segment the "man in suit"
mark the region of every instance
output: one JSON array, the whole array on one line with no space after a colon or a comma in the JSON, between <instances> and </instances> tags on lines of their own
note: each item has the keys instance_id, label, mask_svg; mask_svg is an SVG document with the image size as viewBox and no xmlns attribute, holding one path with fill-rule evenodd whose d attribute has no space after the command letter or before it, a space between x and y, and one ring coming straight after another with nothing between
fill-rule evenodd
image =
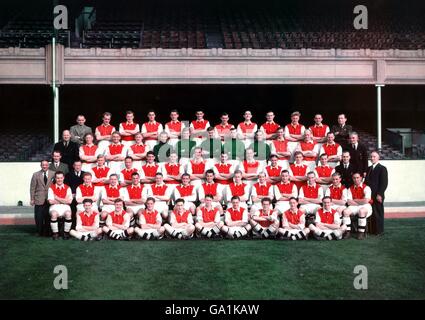
<instances>
[{"instance_id":1,"label":"man in suit","mask_svg":"<svg viewBox=\"0 0 425 320\"><path fill-rule=\"evenodd\" d=\"M64 183L70 187L73 196L73 200L70 206L71 208L72 213L73 227L75 226L76 214L76 210L77 203L75 197L77 187L83 183L83 176L85 172L80 168L82 168L82 164L80 160L78 160L73 163L73 169L69 172L66 174L65 178Z\"/></svg>"},{"instance_id":2,"label":"man in suit","mask_svg":"<svg viewBox=\"0 0 425 320\"><path fill-rule=\"evenodd\" d=\"M77 118L77 124L71 127L70 129L71 137L72 141L76 142L77 144L81 145L85 142L83 140L85 135L89 133L92 133L92 129L89 127L85 125L86 119L84 115L78 115Z\"/></svg>"},{"instance_id":3,"label":"man in suit","mask_svg":"<svg viewBox=\"0 0 425 320\"><path fill-rule=\"evenodd\" d=\"M335 135L335 142L336 142L341 145L344 150L348 145L348 141L349 136L352 131L352 126L346 124L347 119L345 115L346 114L342 114L338 115L338 124L332 126L331 130Z\"/></svg>"},{"instance_id":4,"label":"man in suit","mask_svg":"<svg viewBox=\"0 0 425 320\"><path fill-rule=\"evenodd\" d=\"M371 188L373 201L372 206L373 211L372 218L372 228L375 234L379 235L384 233L384 205L385 191L387 187L388 183L388 175L387 168L379 163L380 157L378 151L373 151L371 154L371 159L372 165L368 167L368 168L365 180L365 184Z\"/></svg>"},{"instance_id":5,"label":"man in suit","mask_svg":"<svg viewBox=\"0 0 425 320\"><path fill-rule=\"evenodd\" d=\"M60 151L53 151L52 154L52 161L49 166L49 170L54 171L52 172L60 171L66 174L69 172L68 165L62 162L61 161L62 155Z\"/></svg>"},{"instance_id":6,"label":"man in suit","mask_svg":"<svg viewBox=\"0 0 425 320\"><path fill-rule=\"evenodd\" d=\"M363 144L359 142L358 134L356 132L352 132L349 137L350 143L348 150L350 153L350 157L351 157L350 161L356 168L359 173L361 173L364 178L366 175L367 170L368 166L368 156L367 147Z\"/></svg>"},{"instance_id":7,"label":"man in suit","mask_svg":"<svg viewBox=\"0 0 425 320\"><path fill-rule=\"evenodd\" d=\"M349 188L353 183L352 176L356 171L357 173L357 167L356 169L355 165L350 162L350 152L345 150L342 154L342 162L336 167L335 168L335 172L338 172L341 176L341 183L347 188Z\"/></svg>"},{"instance_id":8,"label":"man in suit","mask_svg":"<svg viewBox=\"0 0 425 320\"><path fill-rule=\"evenodd\" d=\"M42 160L40 166L41 166L41 170L34 173L31 180L30 187L30 202L31 206L34 206L34 215L37 232L39 236L49 236L50 224L50 218L48 213L49 205L47 201L48 190L52 182L54 176L54 172L48 169L49 167L49 162L46 160Z\"/></svg>"},{"instance_id":9,"label":"man in suit","mask_svg":"<svg viewBox=\"0 0 425 320\"><path fill-rule=\"evenodd\" d=\"M61 161L66 164L67 164L70 171L72 170L73 162L79 159L79 148L78 144L72 141L71 140L71 134L69 130L64 130L62 136L62 140L56 143L53 148L53 151L60 151L62 155L62 157Z\"/></svg>"}]
</instances>

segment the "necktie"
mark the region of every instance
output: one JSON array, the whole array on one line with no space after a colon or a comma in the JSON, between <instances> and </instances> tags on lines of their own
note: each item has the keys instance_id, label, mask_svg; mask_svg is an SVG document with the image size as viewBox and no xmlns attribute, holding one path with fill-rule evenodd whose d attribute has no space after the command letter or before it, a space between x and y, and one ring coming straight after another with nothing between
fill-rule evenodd
<instances>
[{"instance_id":1,"label":"necktie","mask_svg":"<svg viewBox=\"0 0 425 320\"><path fill-rule=\"evenodd\" d=\"M57 170L59 165L57 164L59 163L55 163L55 167Z\"/></svg>"},{"instance_id":2,"label":"necktie","mask_svg":"<svg viewBox=\"0 0 425 320\"><path fill-rule=\"evenodd\" d=\"M357 150L356 146L357 145L353 144L353 149L356 150Z\"/></svg>"},{"instance_id":3,"label":"necktie","mask_svg":"<svg viewBox=\"0 0 425 320\"><path fill-rule=\"evenodd\" d=\"M67 140L64 144L65 148L69 147L68 146L68 144Z\"/></svg>"},{"instance_id":4,"label":"necktie","mask_svg":"<svg viewBox=\"0 0 425 320\"><path fill-rule=\"evenodd\" d=\"M44 180L43 178L44 182L45 186L46 185L48 180L47 175L46 171L45 173L44 171Z\"/></svg>"},{"instance_id":5,"label":"necktie","mask_svg":"<svg viewBox=\"0 0 425 320\"><path fill-rule=\"evenodd\" d=\"M346 165L345 163L344 168L347 169L348 167L347 163Z\"/></svg>"}]
</instances>

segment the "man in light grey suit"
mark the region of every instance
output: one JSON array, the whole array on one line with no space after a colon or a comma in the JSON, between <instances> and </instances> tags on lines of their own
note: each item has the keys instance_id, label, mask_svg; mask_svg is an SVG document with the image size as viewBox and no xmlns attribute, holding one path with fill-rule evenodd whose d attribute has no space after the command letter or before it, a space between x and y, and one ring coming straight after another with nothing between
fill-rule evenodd
<instances>
[{"instance_id":1,"label":"man in light grey suit","mask_svg":"<svg viewBox=\"0 0 425 320\"><path fill-rule=\"evenodd\" d=\"M49 166L48 169L54 172L58 171L62 171L64 174L65 175L69 172L69 168L67 164L60 161L62 156L60 151L56 151L58 150L52 152L52 161Z\"/></svg>"},{"instance_id":2,"label":"man in light grey suit","mask_svg":"<svg viewBox=\"0 0 425 320\"><path fill-rule=\"evenodd\" d=\"M38 236L48 236L50 228L50 218L48 213L49 205L47 201L48 190L52 182L54 176L54 172L48 169L50 163L46 160L42 160L40 166L41 166L41 170L34 173L31 180L30 189L30 202L31 206L34 206L34 215Z\"/></svg>"},{"instance_id":3,"label":"man in light grey suit","mask_svg":"<svg viewBox=\"0 0 425 320\"><path fill-rule=\"evenodd\" d=\"M77 118L77 125L72 126L70 129L71 136L71 140L79 144L80 145L84 144L84 136L88 133L92 133L92 128L85 125L86 119L84 115L78 115Z\"/></svg>"}]
</instances>

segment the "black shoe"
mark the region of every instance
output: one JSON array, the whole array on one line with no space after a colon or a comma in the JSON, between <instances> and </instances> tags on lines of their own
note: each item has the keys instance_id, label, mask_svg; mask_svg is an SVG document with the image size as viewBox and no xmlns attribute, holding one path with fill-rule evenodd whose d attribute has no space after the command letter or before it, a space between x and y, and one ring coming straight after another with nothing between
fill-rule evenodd
<instances>
[{"instance_id":1,"label":"black shoe","mask_svg":"<svg viewBox=\"0 0 425 320\"><path fill-rule=\"evenodd\" d=\"M52 236L53 241L54 240L58 240L59 238L59 234L57 233L53 233Z\"/></svg>"},{"instance_id":2,"label":"black shoe","mask_svg":"<svg viewBox=\"0 0 425 320\"><path fill-rule=\"evenodd\" d=\"M63 240L69 240L70 239L70 235L69 232L64 232L63 236Z\"/></svg>"},{"instance_id":3,"label":"black shoe","mask_svg":"<svg viewBox=\"0 0 425 320\"><path fill-rule=\"evenodd\" d=\"M365 233L363 232L359 232L357 238L359 240L364 240L365 238Z\"/></svg>"},{"instance_id":4,"label":"black shoe","mask_svg":"<svg viewBox=\"0 0 425 320\"><path fill-rule=\"evenodd\" d=\"M99 241L103 240L103 234L98 235L95 239L95 241Z\"/></svg>"},{"instance_id":5,"label":"black shoe","mask_svg":"<svg viewBox=\"0 0 425 320\"><path fill-rule=\"evenodd\" d=\"M351 237L351 232L350 231L346 231L343 236L343 239L350 239Z\"/></svg>"}]
</instances>

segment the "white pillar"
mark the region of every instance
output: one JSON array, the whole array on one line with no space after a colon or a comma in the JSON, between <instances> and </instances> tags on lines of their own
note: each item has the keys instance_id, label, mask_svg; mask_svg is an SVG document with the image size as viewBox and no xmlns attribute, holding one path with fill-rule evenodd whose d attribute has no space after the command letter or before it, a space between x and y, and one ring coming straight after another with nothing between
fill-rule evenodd
<instances>
[{"instance_id":1,"label":"white pillar","mask_svg":"<svg viewBox=\"0 0 425 320\"><path fill-rule=\"evenodd\" d=\"M381 100L381 88L385 86L386 85L381 84L377 84L379 85L376 85L377 91L377 149L380 150L382 149L382 125Z\"/></svg>"},{"instance_id":2,"label":"white pillar","mask_svg":"<svg viewBox=\"0 0 425 320\"><path fill-rule=\"evenodd\" d=\"M53 112L54 124L53 132L54 142L55 143L59 141L59 90L56 84L56 40L54 36L52 39L52 88L53 96L54 108Z\"/></svg>"}]
</instances>

